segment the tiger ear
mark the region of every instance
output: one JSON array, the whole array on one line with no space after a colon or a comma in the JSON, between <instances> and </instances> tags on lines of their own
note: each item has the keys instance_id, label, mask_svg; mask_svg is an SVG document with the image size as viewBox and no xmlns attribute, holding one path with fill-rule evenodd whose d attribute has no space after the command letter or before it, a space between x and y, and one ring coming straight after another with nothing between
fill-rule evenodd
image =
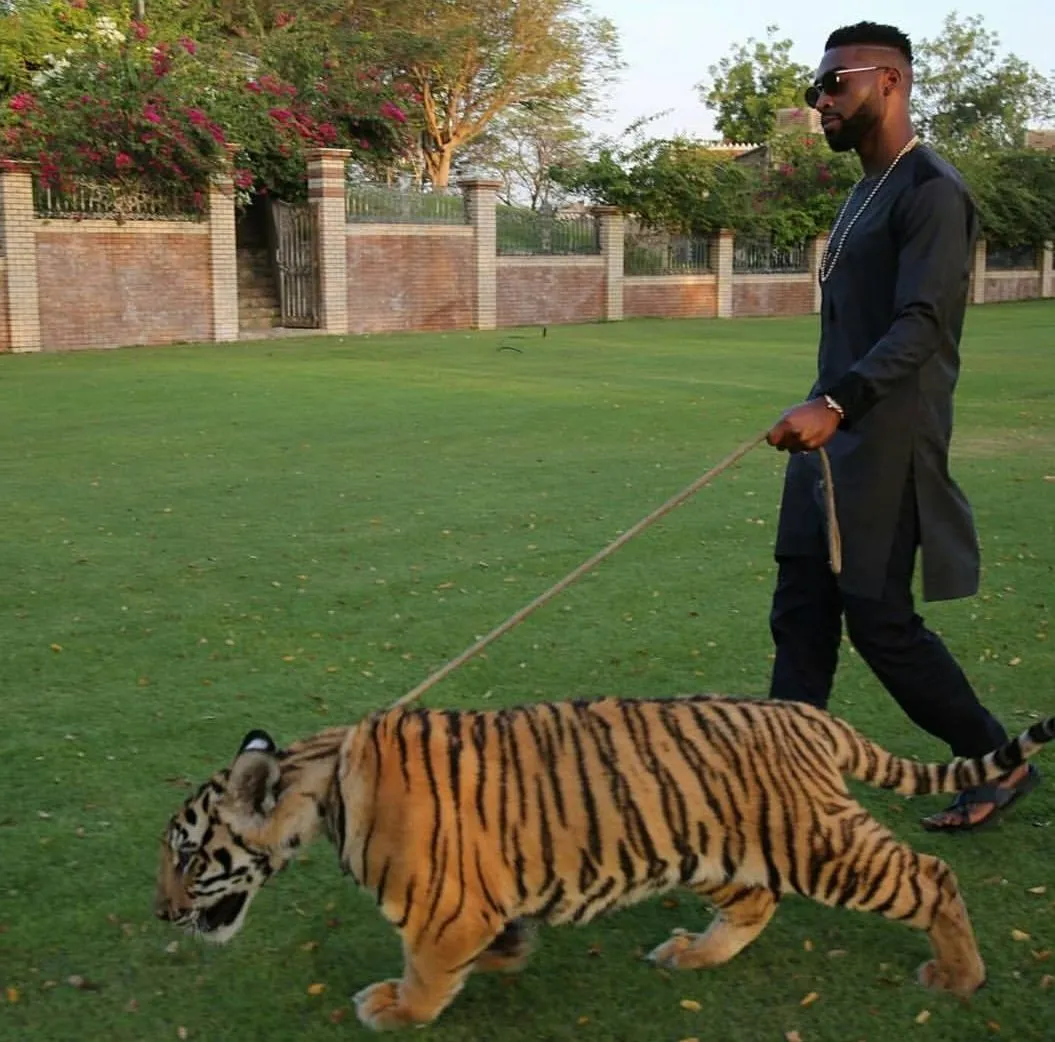
<instances>
[{"instance_id":1,"label":"tiger ear","mask_svg":"<svg viewBox=\"0 0 1055 1042\"><path fill-rule=\"evenodd\" d=\"M258 819L270 815L277 801L280 773L277 755L277 747L269 735L262 731L251 731L245 737L230 770L226 802L240 814Z\"/></svg>"}]
</instances>

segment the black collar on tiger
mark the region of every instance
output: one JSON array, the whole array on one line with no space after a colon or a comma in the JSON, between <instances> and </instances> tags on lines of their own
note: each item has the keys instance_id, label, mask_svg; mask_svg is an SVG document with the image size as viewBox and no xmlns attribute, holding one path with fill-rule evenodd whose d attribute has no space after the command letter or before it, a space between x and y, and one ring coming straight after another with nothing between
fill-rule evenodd
<instances>
[{"instance_id":1,"label":"black collar on tiger","mask_svg":"<svg viewBox=\"0 0 1055 1042\"><path fill-rule=\"evenodd\" d=\"M652 963L684 971L724 963L759 935L785 894L798 894L826 904L875 912L927 932L934 956L919 971L922 983L967 997L984 982L985 972L953 874L944 862L900 843L849 794L846 776L909 795L956 791L1001 776L1055 737L1055 717L1037 724L994 754L945 764L923 764L888 753L827 713L800 703L695 695L669 699L610 699L538 704L479 713L407 708L379 712L350 727L329 729L279 750L267 736L251 732L230 767L215 774L173 815L163 838L156 896L157 915L209 938L226 941L238 931L259 888L319 834L330 837L345 872L374 894L381 913L403 935L405 975L365 987L356 997L358 1016L368 1026L382 1028L429 1023L451 1002L473 971L518 969L530 954L532 922L578 923L680 886L708 898L719 912L700 933L678 933L649 953Z\"/></svg>"}]
</instances>

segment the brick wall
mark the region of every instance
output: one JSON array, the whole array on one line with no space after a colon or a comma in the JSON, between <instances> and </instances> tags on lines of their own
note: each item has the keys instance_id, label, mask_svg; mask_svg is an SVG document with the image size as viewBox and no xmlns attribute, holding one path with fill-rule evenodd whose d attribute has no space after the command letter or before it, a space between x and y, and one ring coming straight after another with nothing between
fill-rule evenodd
<instances>
[{"instance_id":1,"label":"brick wall","mask_svg":"<svg viewBox=\"0 0 1055 1042\"><path fill-rule=\"evenodd\" d=\"M142 222L119 225L111 221L40 221L36 233L41 343L44 350L211 340L213 332L209 239L206 225L184 222Z\"/></svg>"},{"instance_id":2,"label":"brick wall","mask_svg":"<svg viewBox=\"0 0 1055 1042\"><path fill-rule=\"evenodd\" d=\"M7 302L7 280L6 261L0 256L0 352L8 352L10 348L10 341Z\"/></svg>"},{"instance_id":3,"label":"brick wall","mask_svg":"<svg viewBox=\"0 0 1055 1042\"><path fill-rule=\"evenodd\" d=\"M347 285L349 333L364 333L404 330L442 330L470 328L472 321L473 280L471 228L454 226L349 225L347 229Z\"/></svg>"},{"instance_id":4,"label":"brick wall","mask_svg":"<svg viewBox=\"0 0 1055 1042\"><path fill-rule=\"evenodd\" d=\"M605 267L601 257L506 257L497 258L497 326L504 327L599 321L603 316L605 296Z\"/></svg>"},{"instance_id":5,"label":"brick wall","mask_svg":"<svg viewBox=\"0 0 1055 1042\"><path fill-rule=\"evenodd\" d=\"M783 315L803 315L814 313L814 277L807 274L789 275L735 275L733 282L733 317L765 317Z\"/></svg>"},{"instance_id":6,"label":"brick wall","mask_svg":"<svg viewBox=\"0 0 1055 1042\"><path fill-rule=\"evenodd\" d=\"M624 278L624 316L628 318L637 317L686 318L715 317L717 313L717 277L713 275L692 276L637 276Z\"/></svg>"},{"instance_id":7,"label":"brick wall","mask_svg":"<svg viewBox=\"0 0 1055 1042\"><path fill-rule=\"evenodd\" d=\"M994 272L990 271L985 276L984 303L996 303L1041 297L1041 272L1015 271Z\"/></svg>"}]
</instances>

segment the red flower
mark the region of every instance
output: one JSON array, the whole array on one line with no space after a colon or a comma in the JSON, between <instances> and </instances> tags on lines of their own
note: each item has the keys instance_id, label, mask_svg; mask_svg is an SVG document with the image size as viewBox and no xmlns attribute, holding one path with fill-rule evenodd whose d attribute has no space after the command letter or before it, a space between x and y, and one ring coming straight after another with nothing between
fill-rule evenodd
<instances>
[{"instance_id":1,"label":"red flower","mask_svg":"<svg viewBox=\"0 0 1055 1042\"><path fill-rule=\"evenodd\" d=\"M405 123L407 119L406 115L401 108L391 101L385 100L381 105L379 111L381 116L384 118L392 119L400 123Z\"/></svg>"},{"instance_id":2,"label":"red flower","mask_svg":"<svg viewBox=\"0 0 1055 1042\"><path fill-rule=\"evenodd\" d=\"M126 152L118 152L115 158L115 165L118 170L124 170L134 166L134 161Z\"/></svg>"},{"instance_id":3,"label":"red flower","mask_svg":"<svg viewBox=\"0 0 1055 1042\"><path fill-rule=\"evenodd\" d=\"M20 92L12 97L9 102L9 108L15 112L33 111L36 107L36 102L32 95L26 92Z\"/></svg>"},{"instance_id":4,"label":"red flower","mask_svg":"<svg viewBox=\"0 0 1055 1042\"><path fill-rule=\"evenodd\" d=\"M193 40L185 36L180 39L180 44L189 55L195 55L197 50L197 45L194 40Z\"/></svg>"},{"instance_id":5,"label":"red flower","mask_svg":"<svg viewBox=\"0 0 1055 1042\"><path fill-rule=\"evenodd\" d=\"M257 94L261 93L262 89L261 85L257 82L252 80L247 82L246 86L249 91Z\"/></svg>"},{"instance_id":6,"label":"red flower","mask_svg":"<svg viewBox=\"0 0 1055 1042\"><path fill-rule=\"evenodd\" d=\"M149 34L149 30L147 25L137 20L132 20L131 27L134 38L138 41L142 41L146 40Z\"/></svg>"},{"instance_id":7,"label":"red flower","mask_svg":"<svg viewBox=\"0 0 1055 1042\"><path fill-rule=\"evenodd\" d=\"M277 14L275 21L275 28L283 28L293 23L295 16L292 14L281 12Z\"/></svg>"},{"instance_id":8,"label":"red flower","mask_svg":"<svg viewBox=\"0 0 1055 1042\"><path fill-rule=\"evenodd\" d=\"M148 103L144 108L143 115L146 120L152 123L157 124L162 122L162 117L158 111L155 103Z\"/></svg>"},{"instance_id":9,"label":"red flower","mask_svg":"<svg viewBox=\"0 0 1055 1042\"><path fill-rule=\"evenodd\" d=\"M247 169L241 168L234 171L233 176L233 181L236 187L243 189L248 189L252 187L253 181L253 175L251 171Z\"/></svg>"}]
</instances>

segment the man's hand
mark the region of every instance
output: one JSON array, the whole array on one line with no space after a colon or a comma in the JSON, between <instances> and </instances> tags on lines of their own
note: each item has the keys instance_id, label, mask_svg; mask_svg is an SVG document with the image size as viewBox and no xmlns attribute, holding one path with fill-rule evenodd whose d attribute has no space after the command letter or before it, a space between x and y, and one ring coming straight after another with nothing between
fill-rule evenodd
<instances>
[{"instance_id":1,"label":"man's hand","mask_svg":"<svg viewBox=\"0 0 1055 1042\"><path fill-rule=\"evenodd\" d=\"M827 406L822 399L814 399L788 410L767 435L767 442L782 451L800 452L819 448L827 444L835 434L840 422L839 414Z\"/></svg>"}]
</instances>

